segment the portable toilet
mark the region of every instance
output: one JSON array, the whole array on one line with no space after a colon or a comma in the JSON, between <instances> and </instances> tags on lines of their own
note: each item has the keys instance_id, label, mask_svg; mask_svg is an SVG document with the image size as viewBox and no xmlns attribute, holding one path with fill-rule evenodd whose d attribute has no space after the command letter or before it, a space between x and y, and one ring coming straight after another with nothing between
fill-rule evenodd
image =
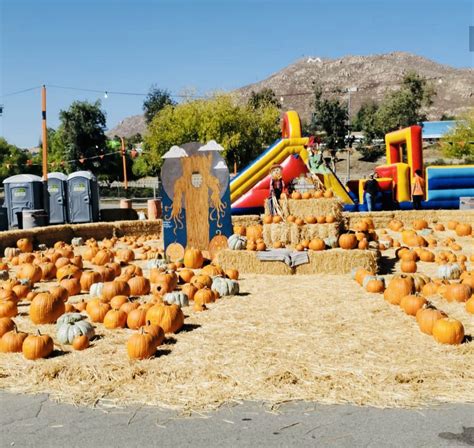
<instances>
[{"instance_id":1,"label":"portable toilet","mask_svg":"<svg viewBox=\"0 0 474 448\"><path fill-rule=\"evenodd\" d=\"M67 177L65 174L58 172L53 172L48 174L49 211L49 224L63 224L67 222Z\"/></svg>"},{"instance_id":2,"label":"portable toilet","mask_svg":"<svg viewBox=\"0 0 474 448\"><path fill-rule=\"evenodd\" d=\"M90 171L78 171L70 174L67 178L68 206L69 223L85 223L98 221L99 217L99 195L97 179Z\"/></svg>"},{"instance_id":3,"label":"portable toilet","mask_svg":"<svg viewBox=\"0 0 474 448\"><path fill-rule=\"evenodd\" d=\"M9 227L18 227L19 223L17 213L21 214L22 210L34 210L43 209L43 186L42 179L38 176L30 174L22 174L9 177L3 181L5 192L5 203L7 210Z\"/></svg>"}]
</instances>

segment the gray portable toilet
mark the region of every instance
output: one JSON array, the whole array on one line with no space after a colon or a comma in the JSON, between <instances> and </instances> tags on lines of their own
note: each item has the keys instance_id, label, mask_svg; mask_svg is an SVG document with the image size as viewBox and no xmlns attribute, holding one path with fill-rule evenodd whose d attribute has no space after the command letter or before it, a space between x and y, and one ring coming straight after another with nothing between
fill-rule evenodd
<instances>
[{"instance_id":1,"label":"gray portable toilet","mask_svg":"<svg viewBox=\"0 0 474 448\"><path fill-rule=\"evenodd\" d=\"M21 214L22 210L34 210L43 209L43 186L42 179L38 176L30 174L22 174L9 177L3 181L5 192L5 203L7 210L9 226L12 227L18 227L18 222L17 213Z\"/></svg>"},{"instance_id":2,"label":"gray portable toilet","mask_svg":"<svg viewBox=\"0 0 474 448\"><path fill-rule=\"evenodd\" d=\"M48 174L48 184L49 206L49 224L62 224L67 222L67 177L65 174L58 172L53 172Z\"/></svg>"},{"instance_id":3,"label":"gray portable toilet","mask_svg":"<svg viewBox=\"0 0 474 448\"><path fill-rule=\"evenodd\" d=\"M70 223L85 223L98 221L99 217L99 197L98 184L95 176L90 171L80 171L70 174L67 178L68 204L68 214Z\"/></svg>"}]
</instances>

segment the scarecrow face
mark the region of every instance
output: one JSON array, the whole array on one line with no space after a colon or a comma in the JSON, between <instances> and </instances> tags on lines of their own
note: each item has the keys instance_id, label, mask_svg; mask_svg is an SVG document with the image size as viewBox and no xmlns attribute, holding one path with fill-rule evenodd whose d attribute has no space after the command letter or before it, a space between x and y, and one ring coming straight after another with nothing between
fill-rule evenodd
<instances>
[{"instance_id":1,"label":"scarecrow face","mask_svg":"<svg viewBox=\"0 0 474 448\"><path fill-rule=\"evenodd\" d=\"M272 179L281 179L282 177L282 168L280 167L273 167L270 172Z\"/></svg>"}]
</instances>

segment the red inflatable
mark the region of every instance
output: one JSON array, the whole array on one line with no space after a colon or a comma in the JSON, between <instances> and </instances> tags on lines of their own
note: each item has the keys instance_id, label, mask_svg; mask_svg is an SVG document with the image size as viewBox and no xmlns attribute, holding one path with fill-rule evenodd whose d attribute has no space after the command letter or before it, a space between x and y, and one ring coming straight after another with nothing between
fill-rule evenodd
<instances>
[{"instance_id":1,"label":"red inflatable","mask_svg":"<svg viewBox=\"0 0 474 448\"><path fill-rule=\"evenodd\" d=\"M270 174L269 174L259 182L245 194L242 196L232 204L232 213L246 213L255 212L259 209L263 209L265 200L269 195ZM283 178L287 186L294 178L299 176L302 173L307 173L308 169L304 162L296 153L288 157L281 165L283 169Z\"/></svg>"}]
</instances>

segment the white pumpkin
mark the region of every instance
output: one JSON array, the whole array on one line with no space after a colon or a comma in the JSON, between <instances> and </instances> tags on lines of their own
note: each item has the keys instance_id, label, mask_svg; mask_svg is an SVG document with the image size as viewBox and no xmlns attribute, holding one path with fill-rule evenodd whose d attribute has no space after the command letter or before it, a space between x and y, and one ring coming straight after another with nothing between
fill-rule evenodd
<instances>
[{"instance_id":1,"label":"white pumpkin","mask_svg":"<svg viewBox=\"0 0 474 448\"><path fill-rule=\"evenodd\" d=\"M229 249L234 250L242 250L246 248L247 241L246 237L236 234L232 234L228 239L228 245Z\"/></svg>"},{"instance_id":2,"label":"white pumpkin","mask_svg":"<svg viewBox=\"0 0 474 448\"><path fill-rule=\"evenodd\" d=\"M11 261L14 257L19 255L21 252L18 248L14 247L6 247L4 251L4 257L9 261Z\"/></svg>"},{"instance_id":3,"label":"white pumpkin","mask_svg":"<svg viewBox=\"0 0 474 448\"><path fill-rule=\"evenodd\" d=\"M456 263L447 263L449 264L440 265L438 268L437 272L437 276L442 279L451 280L459 279L461 275L461 271L460 266Z\"/></svg>"},{"instance_id":4,"label":"white pumpkin","mask_svg":"<svg viewBox=\"0 0 474 448\"><path fill-rule=\"evenodd\" d=\"M76 238L72 238L71 242L72 246L78 247L83 245L83 238L81 237L74 237Z\"/></svg>"},{"instance_id":5,"label":"white pumpkin","mask_svg":"<svg viewBox=\"0 0 474 448\"><path fill-rule=\"evenodd\" d=\"M97 283L93 283L90 288L89 293L92 298L96 297L100 297L102 296L102 292L104 287L104 283L103 282L99 282Z\"/></svg>"},{"instance_id":6,"label":"white pumpkin","mask_svg":"<svg viewBox=\"0 0 474 448\"><path fill-rule=\"evenodd\" d=\"M167 265L167 263L165 259L161 258L156 258L149 260L147 263L147 268L149 269L166 267Z\"/></svg>"},{"instance_id":7,"label":"white pumpkin","mask_svg":"<svg viewBox=\"0 0 474 448\"><path fill-rule=\"evenodd\" d=\"M211 289L218 292L221 297L226 296L235 295L239 293L239 284L237 281L220 277L214 277L212 284Z\"/></svg>"},{"instance_id":8,"label":"white pumpkin","mask_svg":"<svg viewBox=\"0 0 474 448\"><path fill-rule=\"evenodd\" d=\"M175 304L181 307L189 306L189 300L188 296L184 293L180 291L176 291L174 292L166 293L163 297L163 301L169 304Z\"/></svg>"},{"instance_id":9,"label":"white pumpkin","mask_svg":"<svg viewBox=\"0 0 474 448\"><path fill-rule=\"evenodd\" d=\"M71 344L76 336L85 335L90 339L94 336L95 333L94 328L91 323L85 320L85 316L79 313L66 313L59 318L56 325L57 331L56 337L59 343L64 344Z\"/></svg>"}]
</instances>

